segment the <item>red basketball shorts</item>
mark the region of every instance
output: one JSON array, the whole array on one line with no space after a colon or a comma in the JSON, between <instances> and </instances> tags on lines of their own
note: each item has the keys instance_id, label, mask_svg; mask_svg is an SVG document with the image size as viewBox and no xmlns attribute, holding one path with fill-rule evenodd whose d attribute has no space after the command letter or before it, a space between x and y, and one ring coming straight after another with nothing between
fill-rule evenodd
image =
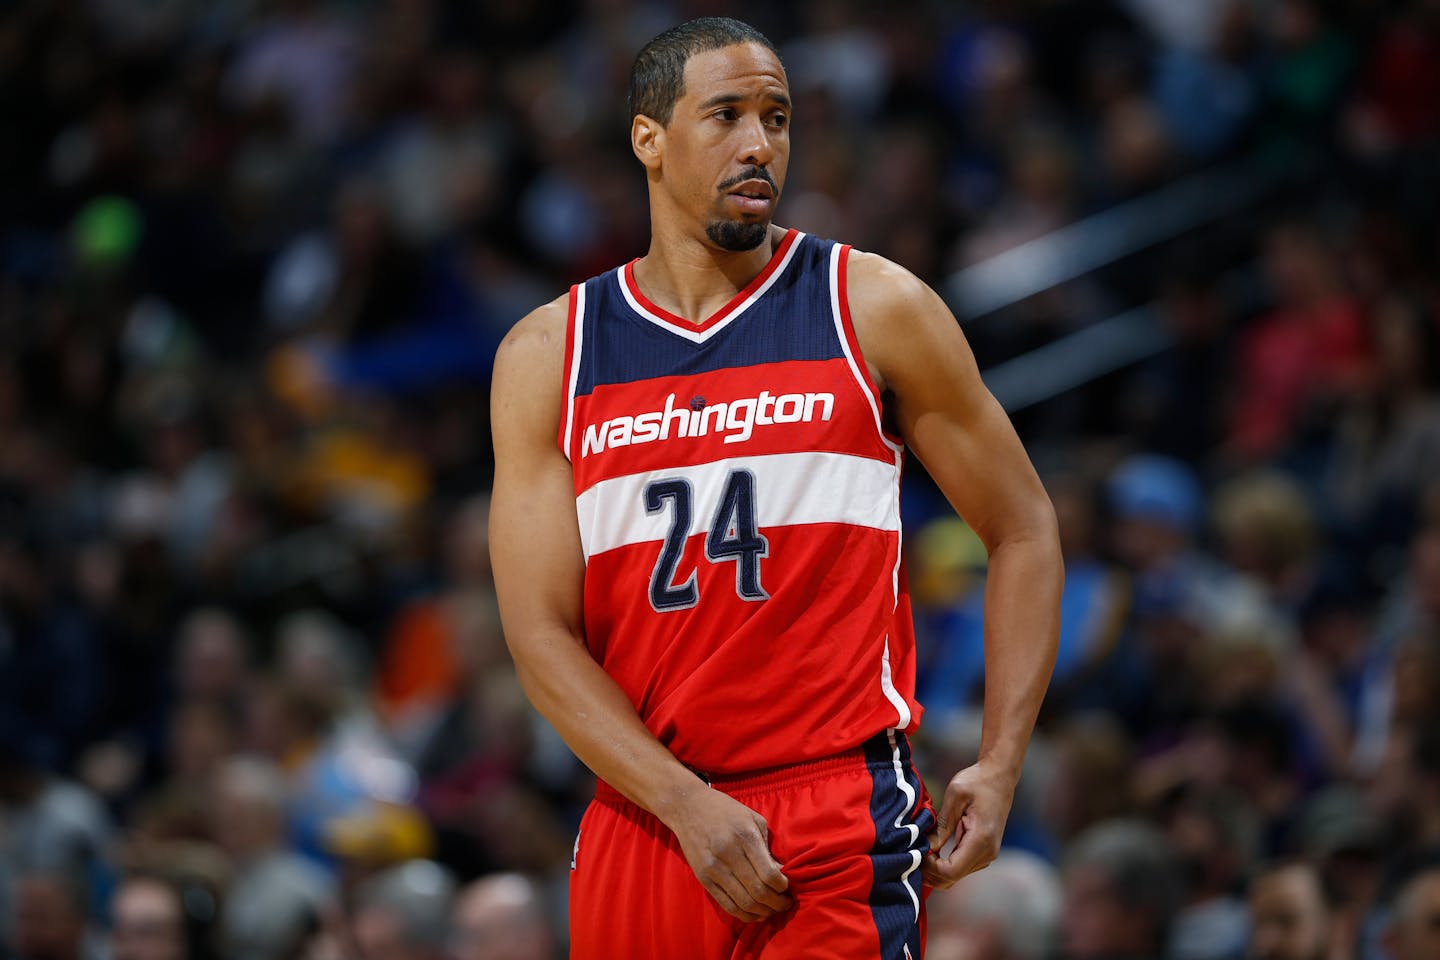
<instances>
[{"instance_id":1,"label":"red basketball shorts","mask_svg":"<svg viewBox=\"0 0 1440 960\"><path fill-rule=\"evenodd\" d=\"M924 901L920 865L934 822L933 804L911 766L909 747L902 734L886 732L849 753L739 777L714 778L711 783L764 816L770 829L772 852L789 879L794 907L768 920L748 924L728 916L696 880L673 834L661 822L602 783L581 822L570 881L571 960L921 960L924 931Z\"/></svg>"}]
</instances>

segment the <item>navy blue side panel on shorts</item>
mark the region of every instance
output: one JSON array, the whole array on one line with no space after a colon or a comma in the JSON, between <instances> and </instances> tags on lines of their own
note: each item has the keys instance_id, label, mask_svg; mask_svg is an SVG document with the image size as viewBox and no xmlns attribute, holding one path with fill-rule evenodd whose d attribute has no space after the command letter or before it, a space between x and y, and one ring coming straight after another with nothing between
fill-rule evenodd
<instances>
[{"instance_id":1,"label":"navy blue side panel on shorts","mask_svg":"<svg viewBox=\"0 0 1440 960\"><path fill-rule=\"evenodd\" d=\"M902 732L894 731L880 734L864 744L865 758L872 780L871 817L877 834L871 857L875 876L869 902L880 941L880 956L886 960L921 960L921 931L918 923L922 891L921 863L934 822L930 809L920 806L922 786L911 765L910 747Z\"/></svg>"}]
</instances>

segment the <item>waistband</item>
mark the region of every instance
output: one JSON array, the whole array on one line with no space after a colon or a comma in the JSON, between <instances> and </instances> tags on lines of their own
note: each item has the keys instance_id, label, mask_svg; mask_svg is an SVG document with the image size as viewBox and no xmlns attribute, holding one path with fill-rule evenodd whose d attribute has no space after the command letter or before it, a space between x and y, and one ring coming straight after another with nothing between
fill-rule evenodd
<instances>
[{"instance_id":1,"label":"waistband","mask_svg":"<svg viewBox=\"0 0 1440 960\"><path fill-rule=\"evenodd\" d=\"M910 759L909 745L903 733L896 731L894 748L888 743L888 732L880 734L861 746L813 760L732 774L711 774L691 768L707 785L733 796L751 795L781 790L830 778L839 774L892 767L896 761L895 750L899 751L900 762L908 766ZM636 804L605 781L596 779L596 801L639 808Z\"/></svg>"}]
</instances>

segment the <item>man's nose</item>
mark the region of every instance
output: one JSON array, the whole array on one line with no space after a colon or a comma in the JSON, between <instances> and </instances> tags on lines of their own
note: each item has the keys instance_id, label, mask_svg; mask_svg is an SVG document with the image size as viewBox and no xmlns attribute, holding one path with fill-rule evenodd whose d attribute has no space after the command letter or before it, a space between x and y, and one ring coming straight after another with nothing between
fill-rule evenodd
<instances>
[{"instance_id":1,"label":"man's nose","mask_svg":"<svg viewBox=\"0 0 1440 960\"><path fill-rule=\"evenodd\" d=\"M774 158L774 150L769 131L759 117L749 117L742 125L742 138L739 160L742 164L767 167Z\"/></svg>"}]
</instances>

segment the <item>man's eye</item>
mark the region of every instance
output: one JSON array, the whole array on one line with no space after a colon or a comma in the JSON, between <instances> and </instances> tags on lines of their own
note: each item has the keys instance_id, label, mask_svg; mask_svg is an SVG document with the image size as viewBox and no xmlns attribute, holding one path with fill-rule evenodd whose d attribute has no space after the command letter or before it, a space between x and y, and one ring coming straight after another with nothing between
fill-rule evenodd
<instances>
[{"instance_id":1,"label":"man's eye","mask_svg":"<svg viewBox=\"0 0 1440 960\"><path fill-rule=\"evenodd\" d=\"M784 128L788 123L788 116L783 114L775 114L770 118L771 124L777 128Z\"/></svg>"},{"instance_id":2,"label":"man's eye","mask_svg":"<svg viewBox=\"0 0 1440 960\"><path fill-rule=\"evenodd\" d=\"M729 108L725 108L720 110L719 110L714 114L715 118L724 121L734 120L736 116L735 111Z\"/></svg>"}]
</instances>

